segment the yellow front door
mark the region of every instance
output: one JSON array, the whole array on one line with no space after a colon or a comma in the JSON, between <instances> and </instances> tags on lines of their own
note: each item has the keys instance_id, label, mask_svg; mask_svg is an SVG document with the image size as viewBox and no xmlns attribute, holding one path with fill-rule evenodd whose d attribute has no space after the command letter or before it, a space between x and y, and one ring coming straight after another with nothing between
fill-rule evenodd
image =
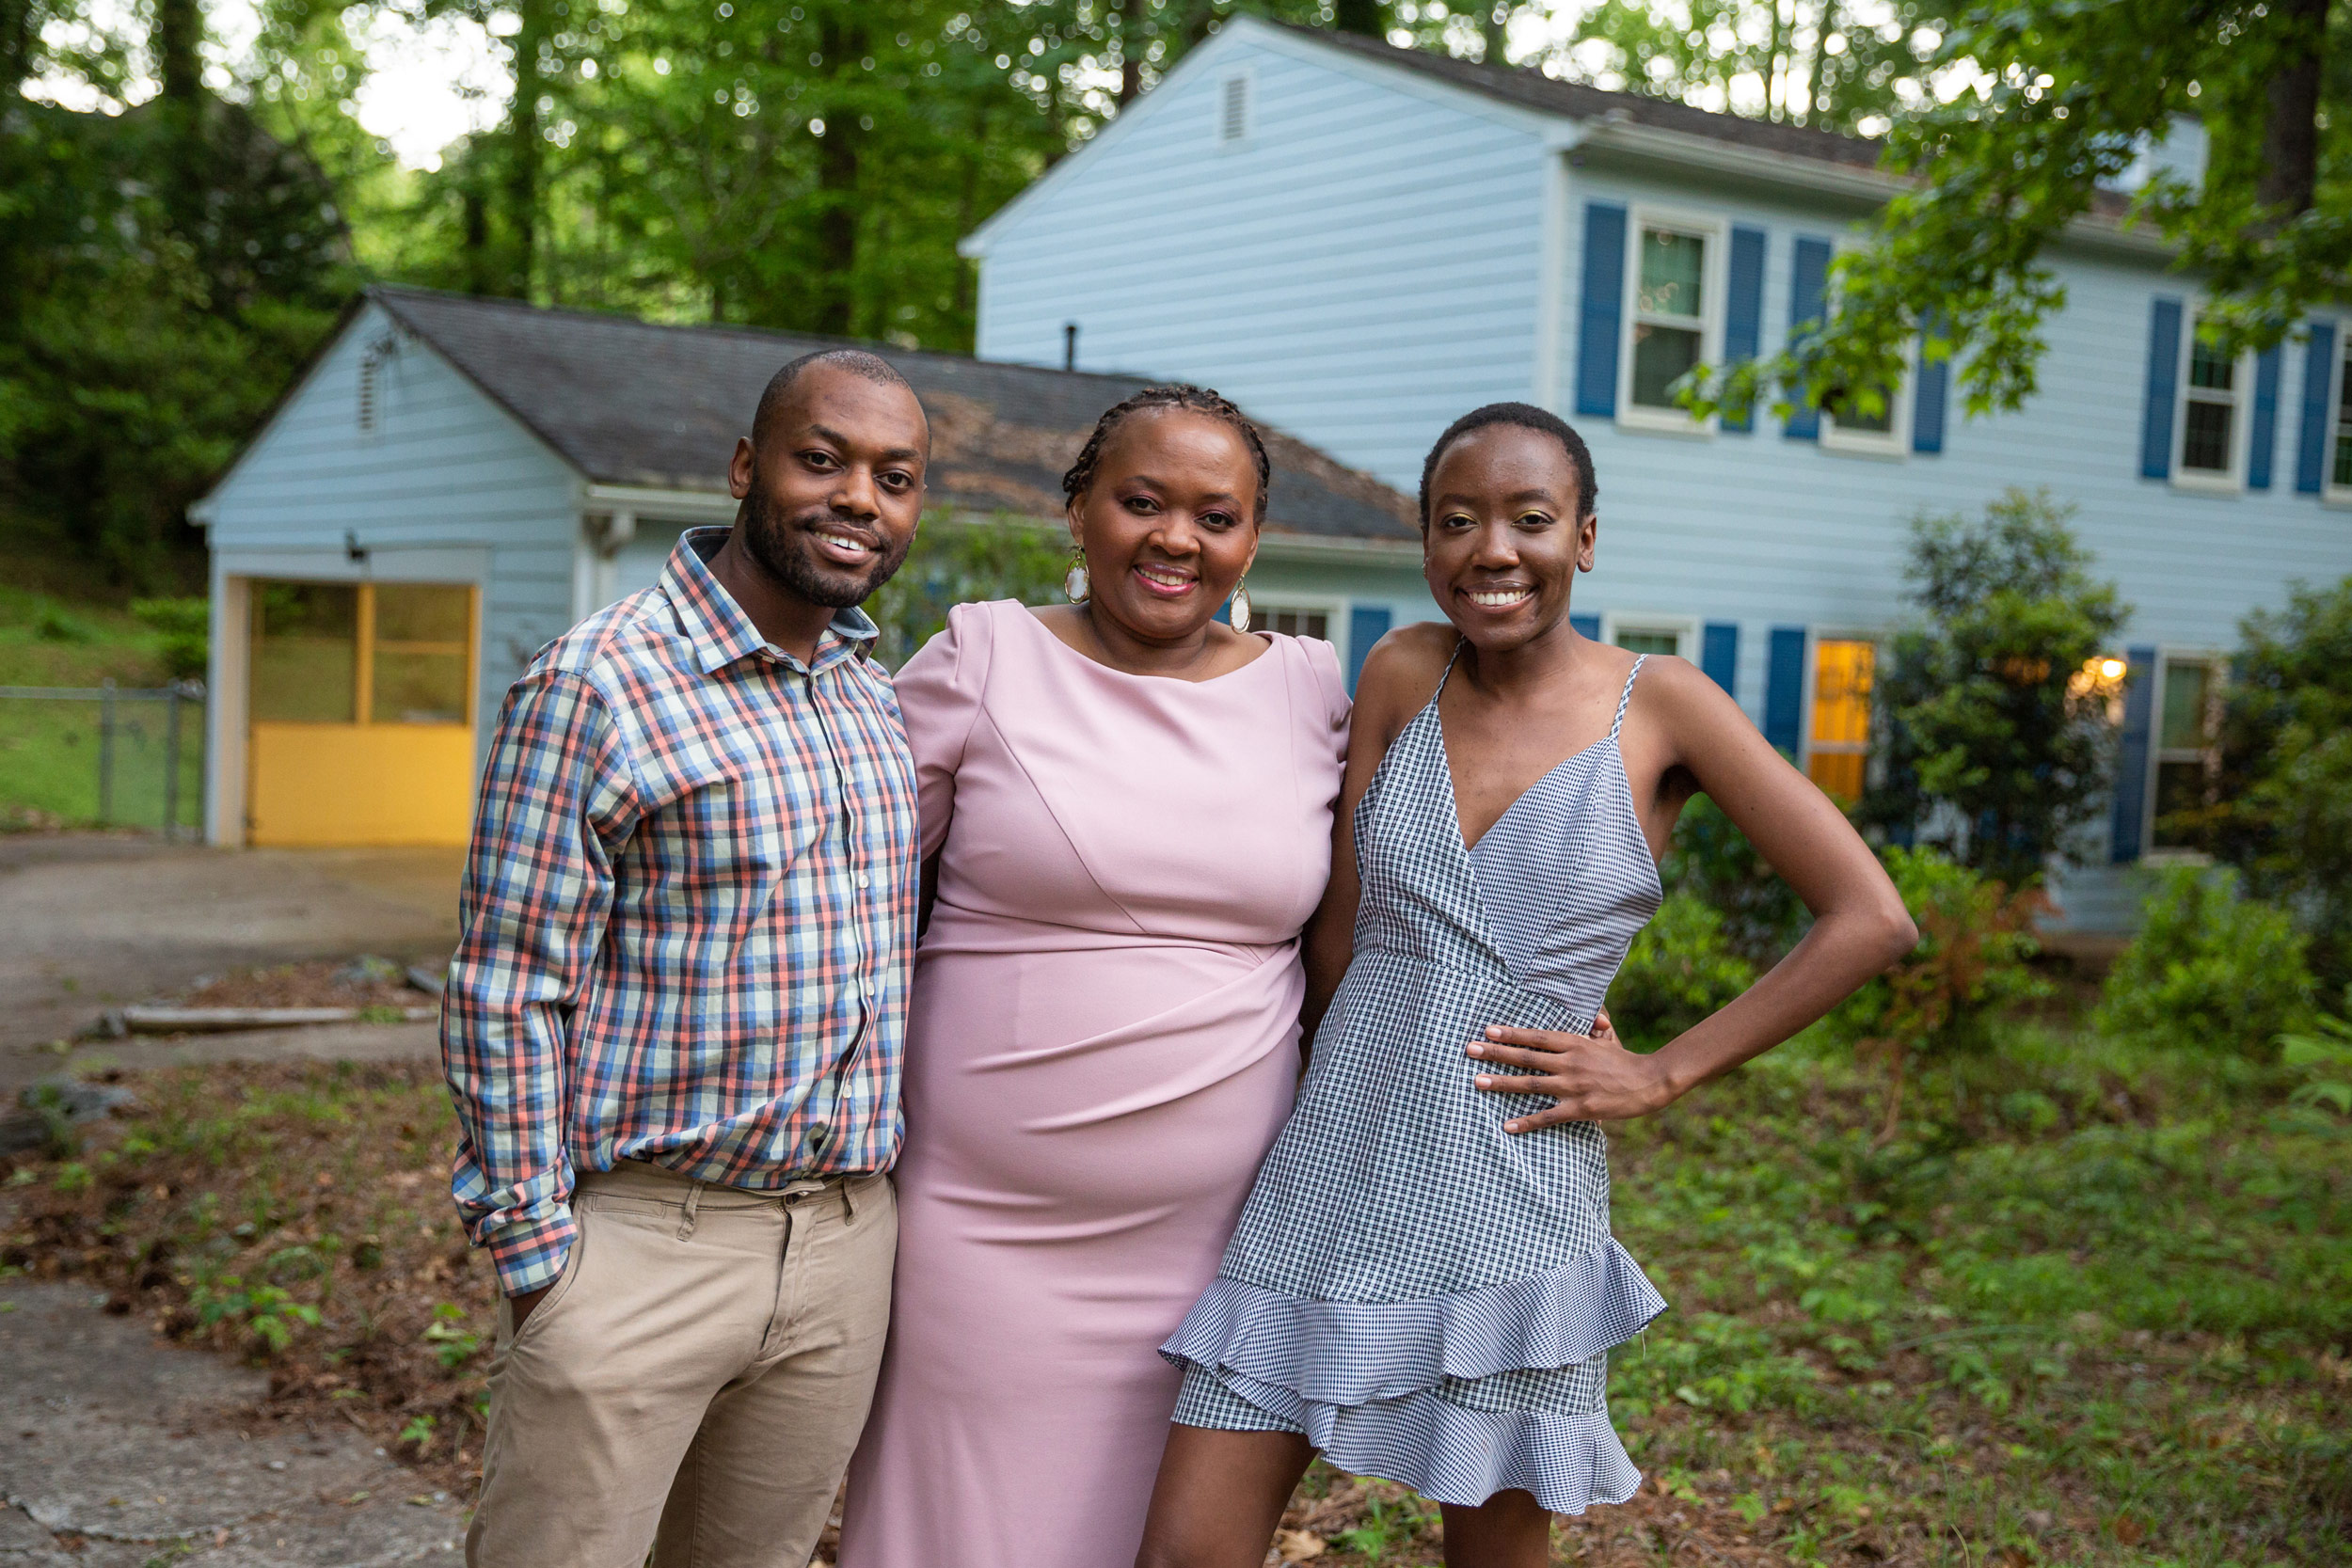
<instances>
[{"instance_id":1,"label":"yellow front door","mask_svg":"<svg viewBox=\"0 0 2352 1568\"><path fill-rule=\"evenodd\" d=\"M469 829L472 799L475 591L468 585L255 582L253 586L249 711L248 841L259 846L462 845Z\"/></svg>"},{"instance_id":2,"label":"yellow front door","mask_svg":"<svg viewBox=\"0 0 2352 1568\"><path fill-rule=\"evenodd\" d=\"M1871 641L1856 640L1822 640L1817 643L1812 721L1807 751L1807 773L1822 790L1848 807L1860 799L1866 786L1876 649Z\"/></svg>"}]
</instances>

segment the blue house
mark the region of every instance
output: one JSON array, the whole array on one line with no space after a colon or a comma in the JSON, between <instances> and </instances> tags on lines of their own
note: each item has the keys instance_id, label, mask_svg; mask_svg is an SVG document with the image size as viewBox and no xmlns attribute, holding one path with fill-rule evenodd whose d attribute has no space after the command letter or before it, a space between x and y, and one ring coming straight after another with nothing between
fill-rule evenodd
<instances>
[{"instance_id":1,"label":"blue house","mask_svg":"<svg viewBox=\"0 0 2352 1568\"><path fill-rule=\"evenodd\" d=\"M2016 415L1964 420L1946 365L1919 366L1878 419L1821 410L1696 421L1665 390L1688 365L1773 351L1820 309L1829 260L1896 187L1867 140L1751 120L1322 32L1238 18L1185 57L1158 87L966 239L980 266L978 353L985 358L1137 372L1205 382L1348 465L1410 493L1430 440L1458 413L1493 399L1530 400L1568 417L1591 443L1600 491L1599 568L1578 590L1589 634L1696 660L1828 789L1860 788L1869 747L1868 685L1876 643L1899 618L1906 519L1921 510L1975 513L2010 487L2047 488L2129 602L2121 775L2096 858L2124 863L2165 849L2154 826L2163 801L2204 778L2222 653L2247 611L2281 603L2287 583L2352 573L2352 407L2345 390L2346 312L2323 315L2298 341L2233 364L2196 343L2197 291L2154 235L2120 226L2121 198L2074 225L2051 261L2067 291L2032 403ZM1437 615L1409 558L1383 583L1365 572L1299 588L1359 662L1370 639L1393 623ZM2103 881L2074 878L2072 913L2097 925Z\"/></svg>"}]
</instances>

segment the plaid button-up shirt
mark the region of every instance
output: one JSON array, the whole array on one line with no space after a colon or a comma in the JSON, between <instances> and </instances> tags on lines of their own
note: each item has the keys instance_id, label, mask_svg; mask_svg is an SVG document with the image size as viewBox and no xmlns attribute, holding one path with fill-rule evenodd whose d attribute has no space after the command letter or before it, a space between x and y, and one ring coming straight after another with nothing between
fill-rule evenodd
<instances>
[{"instance_id":1,"label":"plaid button-up shirt","mask_svg":"<svg viewBox=\"0 0 2352 1568\"><path fill-rule=\"evenodd\" d=\"M767 643L704 563L727 531L707 528L685 535L658 584L590 618L541 652L506 698L483 784L462 895L463 936L450 973L442 1021L443 1057L462 1128L452 1190L471 1238L491 1251L502 1290L514 1295L554 1281L575 1233L569 1204L577 1173L637 1158L708 1182L771 1189L796 1178L884 1170L896 1160L907 976L915 920L917 838L913 763L889 675L867 658L876 627L854 608L836 615L807 665Z\"/></svg>"}]
</instances>

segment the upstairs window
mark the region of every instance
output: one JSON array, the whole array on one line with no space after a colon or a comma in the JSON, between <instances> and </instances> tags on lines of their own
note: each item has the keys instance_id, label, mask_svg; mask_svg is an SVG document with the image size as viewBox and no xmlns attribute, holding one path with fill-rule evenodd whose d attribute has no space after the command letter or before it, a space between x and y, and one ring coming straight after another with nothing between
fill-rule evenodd
<instances>
[{"instance_id":1,"label":"upstairs window","mask_svg":"<svg viewBox=\"0 0 2352 1568\"><path fill-rule=\"evenodd\" d=\"M1722 357L1724 227L1718 223L1638 211L1629 229L1629 275L1634 284L1621 372L1620 416L1626 422L1652 428L1692 430L1713 427L1695 420L1675 400L1672 388L1693 366Z\"/></svg>"},{"instance_id":2,"label":"upstairs window","mask_svg":"<svg viewBox=\"0 0 2352 1568\"><path fill-rule=\"evenodd\" d=\"M2221 353L2192 328L2184 349L2176 480L2193 486L2235 488L2243 483L2246 444L2246 393L2252 381L2251 356L2234 358Z\"/></svg>"},{"instance_id":3,"label":"upstairs window","mask_svg":"<svg viewBox=\"0 0 2352 1568\"><path fill-rule=\"evenodd\" d=\"M1696 620L1677 616L1611 612L1604 619L1601 641L1641 655L1667 655L1692 658L1695 654L1698 631Z\"/></svg>"}]
</instances>

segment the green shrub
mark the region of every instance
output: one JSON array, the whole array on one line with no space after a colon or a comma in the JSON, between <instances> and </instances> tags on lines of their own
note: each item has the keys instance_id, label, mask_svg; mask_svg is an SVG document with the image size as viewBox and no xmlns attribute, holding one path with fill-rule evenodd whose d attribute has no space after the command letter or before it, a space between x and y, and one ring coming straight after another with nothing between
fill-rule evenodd
<instances>
[{"instance_id":1,"label":"green shrub","mask_svg":"<svg viewBox=\"0 0 2352 1568\"><path fill-rule=\"evenodd\" d=\"M157 649L169 675L175 679L202 677L208 665L210 609L208 599L199 596L136 599L130 606L133 616L157 635Z\"/></svg>"},{"instance_id":2,"label":"green shrub","mask_svg":"<svg viewBox=\"0 0 2352 1568\"><path fill-rule=\"evenodd\" d=\"M2015 892L1930 847L1883 849L1881 856L1921 935L1913 950L1842 1003L1831 1015L1831 1028L1861 1055L1882 1057L1887 1065L1888 1091L1880 1142L1890 1140L1898 1129L1906 1071L1914 1056L1947 1057L1989 1050L1999 1012L2020 1002L2046 995L2050 986L2027 966L2038 948L2032 922L2045 902L2036 890Z\"/></svg>"},{"instance_id":3,"label":"green shrub","mask_svg":"<svg viewBox=\"0 0 2352 1568\"><path fill-rule=\"evenodd\" d=\"M2234 872L2185 865L2169 868L2146 902L2143 927L2113 966L2104 984L2095 1024L2104 1032L2148 1045L2268 1057L2278 1036L2304 1024L2311 1018L2314 983L2306 962L2307 941L2284 911L2240 896Z\"/></svg>"},{"instance_id":4,"label":"green shrub","mask_svg":"<svg viewBox=\"0 0 2352 1568\"><path fill-rule=\"evenodd\" d=\"M1732 951L1760 968L1775 962L1800 938L1808 918L1801 900L1711 800L1703 795L1691 799L1678 819L1660 874L1666 888L1693 895L1721 913L1723 937Z\"/></svg>"},{"instance_id":5,"label":"green shrub","mask_svg":"<svg viewBox=\"0 0 2352 1568\"><path fill-rule=\"evenodd\" d=\"M1620 1037L1636 1049L1652 1049L1670 1040L1735 998L1754 981L1755 968L1731 948L1725 937L1725 917L1697 895L1680 890L1668 895L1654 918L1635 938L1609 994L1610 1013Z\"/></svg>"}]
</instances>

